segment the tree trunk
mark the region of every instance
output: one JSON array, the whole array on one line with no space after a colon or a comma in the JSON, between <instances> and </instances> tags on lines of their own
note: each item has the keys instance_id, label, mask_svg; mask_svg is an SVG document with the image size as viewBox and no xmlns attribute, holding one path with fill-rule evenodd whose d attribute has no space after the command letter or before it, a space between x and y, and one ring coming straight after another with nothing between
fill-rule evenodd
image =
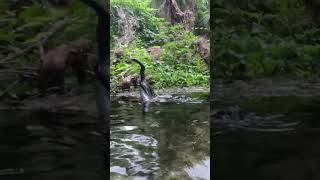
<instances>
[{"instance_id":1,"label":"tree trunk","mask_svg":"<svg viewBox=\"0 0 320 180\"><path fill-rule=\"evenodd\" d=\"M195 19L194 12L194 0L187 0L186 9L184 12L180 9L176 1L177 0L163 0L161 6L161 12L162 16L168 20L171 24L182 24L185 28L187 30L191 31L193 28Z\"/></svg>"}]
</instances>

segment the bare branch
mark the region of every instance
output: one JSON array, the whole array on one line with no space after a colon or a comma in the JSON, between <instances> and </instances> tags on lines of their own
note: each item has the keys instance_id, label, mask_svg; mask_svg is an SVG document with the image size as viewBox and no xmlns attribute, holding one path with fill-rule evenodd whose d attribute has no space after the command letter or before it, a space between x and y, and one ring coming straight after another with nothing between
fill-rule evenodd
<instances>
[{"instance_id":1,"label":"bare branch","mask_svg":"<svg viewBox=\"0 0 320 180\"><path fill-rule=\"evenodd\" d=\"M8 92L17 85L20 81L21 80L17 80L15 81L6 88L0 95L0 97L1 97Z\"/></svg>"},{"instance_id":2,"label":"bare branch","mask_svg":"<svg viewBox=\"0 0 320 180\"><path fill-rule=\"evenodd\" d=\"M0 60L0 63L11 61L38 47L47 42L49 38L50 38L56 34L56 33L61 31L65 28L69 21L68 17L64 19L59 21L54 24L51 29L47 32L38 34L36 42L28 47L17 53L13 54L9 56L4 59Z\"/></svg>"}]
</instances>

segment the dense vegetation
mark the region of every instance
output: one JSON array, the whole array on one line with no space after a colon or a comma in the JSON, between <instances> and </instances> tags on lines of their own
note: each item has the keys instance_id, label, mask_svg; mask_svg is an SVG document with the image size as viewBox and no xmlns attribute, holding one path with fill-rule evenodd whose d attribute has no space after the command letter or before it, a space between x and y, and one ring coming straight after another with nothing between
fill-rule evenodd
<instances>
[{"instance_id":1,"label":"dense vegetation","mask_svg":"<svg viewBox=\"0 0 320 180\"><path fill-rule=\"evenodd\" d=\"M203 60L195 50L195 42L198 37L194 31L187 31L179 24L170 24L163 18L159 17L160 1L142 0L110 0L111 13L111 59L112 63L111 70L111 80L114 90L119 88L124 73L131 74L138 74L138 65L128 65L125 61L131 58L137 58L146 64L146 72L151 78L156 88L162 88L172 86L207 86L209 79L209 71ZM40 63L40 58L39 49L35 48L12 59L6 59L6 58L23 51L29 47L35 45L43 33L50 31L54 24L62 19L69 20L67 27L55 34L48 41L48 48L53 48L80 37L84 37L95 41L95 37L96 15L91 9L85 6L79 1L73 1L72 5L64 6L55 6L46 1L42 1L42 5L34 1L11 1L1 1L0 6L1 13L0 18L0 65L2 70L0 74L2 80L0 84L0 89L4 90L11 84L13 80L20 80L14 85L14 89L18 89L25 85L31 92L30 87L36 91L37 74ZM204 0L197 0L195 29L202 27L208 27L209 16L208 1ZM161 56L158 60L154 60L146 50L150 47L161 47L162 51ZM115 58L114 51L120 47L122 55L121 58ZM130 40L121 41L122 36L129 37ZM124 16L127 21L124 23L119 15ZM24 5L18 4L14 4L14 2L20 2ZM99 1L103 4L103 0Z\"/></svg>"},{"instance_id":2,"label":"dense vegetation","mask_svg":"<svg viewBox=\"0 0 320 180\"><path fill-rule=\"evenodd\" d=\"M58 21L68 20L65 27L53 34L53 36L48 39L48 49L54 48L79 37L84 37L95 41L95 31L96 17L95 13L78 1L75 1L69 8L61 7L55 7L47 3L38 4L31 1L11 1L1 1L0 6L1 13L0 18L0 69L1 67L0 76L1 80L0 87L0 95L9 94L14 98L18 94L24 93L31 94L37 92L38 72L40 65L40 53L37 44L42 36L53 28ZM18 56L14 56L17 54L21 54ZM15 58L9 58L13 56Z\"/></svg>"},{"instance_id":3,"label":"dense vegetation","mask_svg":"<svg viewBox=\"0 0 320 180\"><path fill-rule=\"evenodd\" d=\"M312 19L311 12L307 9L305 0L283 0L285 1L271 0L262 1L256 0L252 1L234 0L228 1L216 0L211 3L214 17L212 30L213 34L213 57L215 65L214 75L217 77L242 78L250 78L266 76L275 76L275 75L300 77L307 78L319 76L320 60L319 62L320 52L320 30Z\"/></svg>"},{"instance_id":4,"label":"dense vegetation","mask_svg":"<svg viewBox=\"0 0 320 180\"><path fill-rule=\"evenodd\" d=\"M139 67L126 64L126 60L133 58L141 60L146 66L147 74L151 76L155 88L160 88L172 86L193 86L198 85L203 86L207 86L209 81L209 70L203 60L196 51L195 41L198 39L194 32L186 31L180 24L172 25L159 16L159 8L152 8L152 2L149 0L139 0L135 1L127 0L111 0L111 26L113 40L111 41L112 49L115 49L116 41L122 36L132 33L133 35L132 40L122 44L122 56L119 61L113 56L111 56L112 62L117 62L112 64L111 71L112 82L120 82L124 74L129 74L138 73ZM208 6L204 10L204 6L207 1L198 1L198 15L196 27L207 27L207 24L202 21L209 22L203 18L208 18L209 14ZM147 51L147 47L161 47L162 51L159 60L154 60ZM119 18L121 10L127 17L130 21L125 28L119 29L119 23L123 20ZM128 28L129 25L132 29Z\"/></svg>"}]
</instances>

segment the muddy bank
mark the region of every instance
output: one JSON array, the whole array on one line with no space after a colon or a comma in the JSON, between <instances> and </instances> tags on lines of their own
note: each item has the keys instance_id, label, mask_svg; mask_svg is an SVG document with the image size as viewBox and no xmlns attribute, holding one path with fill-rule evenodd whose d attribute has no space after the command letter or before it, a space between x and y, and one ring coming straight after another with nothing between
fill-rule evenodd
<instances>
[{"instance_id":1,"label":"muddy bank","mask_svg":"<svg viewBox=\"0 0 320 180\"><path fill-rule=\"evenodd\" d=\"M97 114L96 109L95 94L94 89L90 86L86 86L63 95L53 94L49 95L45 97L40 97L36 95L27 98L22 100L16 100L12 99L8 101L4 101L0 103L0 110L6 110L10 109L13 110L38 111L43 111L55 113L64 113L68 114L73 113L82 113L90 116L94 116ZM191 87L189 88L171 88L159 90L155 90L157 94L166 96L183 95L178 97L181 99L173 99L182 102L188 100L188 96L197 96L198 92L200 97L204 94L209 94L209 89L200 87ZM111 101L123 101L140 102L140 95L138 89L137 91L111 94Z\"/></svg>"},{"instance_id":2,"label":"muddy bank","mask_svg":"<svg viewBox=\"0 0 320 180\"><path fill-rule=\"evenodd\" d=\"M314 80L289 79L281 78L267 78L263 79L243 80L228 80L218 79L213 81L213 85L211 91L211 96L213 101L220 101L233 100L241 98L250 99L260 97L281 97L290 96L305 97L320 96L320 79ZM82 112L91 115L96 114L95 107L95 99L94 88L88 86L74 93L70 93L66 95L52 95L45 97L30 97L23 100L18 100L2 101L0 104L0 109L32 110L43 110L51 112ZM209 94L209 88L203 87L189 87L185 88L168 88L155 91L159 95L169 95L173 96L178 95L184 95L187 97L194 96L198 93L200 97L204 94ZM119 93L111 95L111 100L139 101L139 93L137 90L129 93Z\"/></svg>"},{"instance_id":3,"label":"muddy bank","mask_svg":"<svg viewBox=\"0 0 320 180\"><path fill-rule=\"evenodd\" d=\"M279 78L266 78L264 79L242 80L228 80L218 79L213 81L213 88L210 92L213 94L212 98L219 100L227 99L244 98L269 97L292 96L305 97L316 96L320 96L320 79L312 80L291 79Z\"/></svg>"}]
</instances>

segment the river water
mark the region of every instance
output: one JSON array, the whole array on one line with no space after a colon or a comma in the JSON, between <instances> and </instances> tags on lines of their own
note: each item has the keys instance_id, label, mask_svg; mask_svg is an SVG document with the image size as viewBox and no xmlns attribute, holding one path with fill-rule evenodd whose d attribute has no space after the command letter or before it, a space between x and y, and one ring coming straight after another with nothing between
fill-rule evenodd
<instances>
[{"instance_id":1,"label":"river water","mask_svg":"<svg viewBox=\"0 0 320 180\"><path fill-rule=\"evenodd\" d=\"M117 100L112 103L111 134L111 179L125 179L129 177L133 179L210 179L210 134L209 111L209 103L206 101L207 97L200 93L192 95L197 97L189 96L175 96L175 101L157 103L151 104L149 111L145 116L141 112L141 105L137 102L126 99Z\"/></svg>"},{"instance_id":2,"label":"river water","mask_svg":"<svg viewBox=\"0 0 320 180\"><path fill-rule=\"evenodd\" d=\"M268 97L226 101L227 100L214 102L214 109L238 109L243 109L242 117L233 118L241 122L236 127L229 124L237 124L237 122L228 121L226 117L223 123L218 123L219 119L212 119L218 125L213 129L214 135L211 139L214 145L213 156L213 167L214 165L213 179L220 180L220 179L227 180L241 179L252 180L301 180L305 179L312 180L316 180L320 179L320 123L319 119L320 115L320 97ZM258 119L261 123L254 122Z\"/></svg>"},{"instance_id":3,"label":"river water","mask_svg":"<svg viewBox=\"0 0 320 180\"><path fill-rule=\"evenodd\" d=\"M111 167L106 167L105 149L103 136L98 131L97 119L85 113L68 111L58 112L4 110L0 111L0 180L7 180L86 180L90 179L95 180L107 179L106 172L110 170L111 179L167 179L171 178L180 179L210 179L210 139L209 106L207 93L192 93L188 95L174 95L172 101L151 104L150 111L146 115L142 115L140 101L129 98L112 98L111 107L111 114L110 161Z\"/></svg>"},{"instance_id":4,"label":"river water","mask_svg":"<svg viewBox=\"0 0 320 180\"><path fill-rule=\"evenodd\" d=\"M0 180L23 180L27 179L34 180L55 180L59 179L64 180L76 179L80 180L95 179L105 179L103 173L105 172L104 161L105 156L103 153L102 136L97 133L95 124L89 117L79 114L49 114L45 112L9 111L0 111Z\"/></svg>"},{"instance_id":5,"label":"river water","mask_svg":"<svg viewBox=\"0 0 320 180\"><path fill-rule=\"evenodd\" d=\"M210 179L210 143L209 110L208 97L206 93L192 93L185 95L173 95L173 100L165 102L151 104L149 111L145 116L141 112L141 105L137 99L127 98L112 98L111 109L110 169L106 165L104 150L107 148L100 143L105 140L97 131L96 119L84 113L59 112L55 113L24 111L4 110L0 111L0 180L59 180L98 180L107 179L105 174L109 169L112 179ZM277 97L263 97L227 99L221 99L213 101L212 112L218 113L213 120L212 152L214 170L211 178L229 180L239 179L256 180L299 180L303 179L314 180L320 179L320 131L319 114L320 97L308 97L281 96Z\"/></svg>"},{"instance_id":6,"label":"river water","mask_svg":"<svg viewBox=\"0 0 320 180\"><path fill-rule=\"evenodd\" d=\"M127 98L112 98L111 109L110 169L106 165L104 150L107 148L100 143L105 140L97 131L96 119L86 113L74 112L61 112L51 113L43 112L4 110L0 111L0 180L59 180L98 180L107 179L105 174L109 169L112 179L210 179L210 143L209 110L208 95L204 93L192 93L185 95L173 94L173 100L151 104L149 111L145 116L141 112L141 105L137 99ZM239 179L256 180L299 180L303 179L314 180L320 179L320 134L319 111L320 97L312 96L306 97L281 96L277 97L264 97L225 99L214 100L212 110L216 114L213 119L212 153L214 170L211 178L229 180Z\"/></svg>"}]
</instances>

